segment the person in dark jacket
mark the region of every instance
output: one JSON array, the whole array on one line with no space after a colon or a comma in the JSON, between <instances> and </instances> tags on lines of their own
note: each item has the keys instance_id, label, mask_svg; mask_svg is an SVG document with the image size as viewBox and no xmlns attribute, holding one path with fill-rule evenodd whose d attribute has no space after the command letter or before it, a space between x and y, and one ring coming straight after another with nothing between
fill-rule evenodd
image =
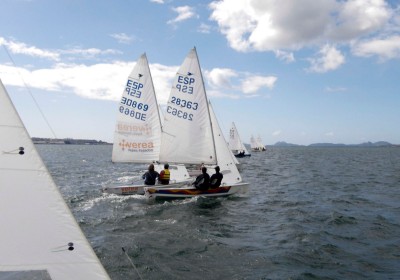
<instances>
[{"instance_id":1,"label":"person in dark jacket","mask_svg":"<svg viewBox=\"0 0 400 280\"><path fill-rule=\"evenodd\" d=\"M202 190L206 190L209 188L210 184L210 177L208 173L207 174L207 169L206 167L202 167L202 174L201 174L198 176L197 177L194 183L193 183L196 189Z\"/></svg>"},{"instance_id":2,"label":"person in dark jacket","mask_svg":"<svg viewBox=\"0 0 400 280\"><path fill-rule=\"evenodd\" d=\"M154 170L154 164L150 164L146 173L142 175L142 177L144 180L144 184L147 185L155 185L156 181L159 177L159 173L158 172Z\"/></svg>"},{"instance_id":3,"label":"person in dark jacket","mask_svg":"<svg viewBox=\"0 0 400 280\"><path fill-rule=\"evenodd\" d=\"M215 189L213 188L218 188L221 184L221 182L223 178L223 174L219 172L221 167L217 166L215 168L216 173L211 176L210 181L210 188Z\"/></svg>"}]
</instances>

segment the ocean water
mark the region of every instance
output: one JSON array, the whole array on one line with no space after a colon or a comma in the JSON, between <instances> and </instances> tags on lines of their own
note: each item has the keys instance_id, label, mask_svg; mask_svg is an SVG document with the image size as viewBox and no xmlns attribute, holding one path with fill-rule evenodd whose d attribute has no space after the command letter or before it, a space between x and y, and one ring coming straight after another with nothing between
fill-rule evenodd
<instances>
[{"instance_id":1,"label":"ocean water","mask_svg":"<svg viewBox=\"0 0 400 280\"><path fill-rule=\"evenodd\" d=\"M315 148L309 147L271 148L265 153L253 153L250 158L240 159L243 179L251 184L248 193L237 197L221 198L202 198L148 203L143 196L127 196L103 195L100 190L102 185L131 182L139 179L147 166L143 164L111 164L111 146L47 145L36 146L60 190L94 249L112 279L361 279L400 279L400 148Z\"/></svg>"}]
</instances>

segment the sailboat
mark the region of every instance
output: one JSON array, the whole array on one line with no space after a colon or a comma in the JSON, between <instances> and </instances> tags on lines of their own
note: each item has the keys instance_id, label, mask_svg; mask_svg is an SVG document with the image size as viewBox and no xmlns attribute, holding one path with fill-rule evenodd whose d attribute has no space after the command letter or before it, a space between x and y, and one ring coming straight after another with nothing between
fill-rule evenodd
<instances>
[{"instance_id":1,"label":"sailboat","mask_svg":"<svg viewBox=\"0 0 400 280\"><path fill-rule=\"evenodd\" d=\"M145 194L149 199L164 198L182 198L198 196L225 196L244 191L248 188L248 183L243 183L237 167L221 131L211 106L208 102L203 79L197 53L194 47L186 57L176 75L167 106L167 113L164 120L164 132L162 142L161 155L167 157L173 162L178 162L189 164L219 165L224 177L221 186L215 189L210 189L205 191L199 190L190 185L178 188L165 188L145 187Z\"/></svg>"},{"instance_id":2,"label":"sailboat","mask_svg":"<svg viewBox=\"0 0 400 280\"><path fill-rule=\"evenodd\" d=\"M247 149L243 143L240 137L237 129L234 122L232 122L232 127L231 125L230 133L229 146L235 157L240 157L251 156Z\"/></svg>"},{"instance_id":3,"label":"sailboat","mask_svg":"<svg viewBox=\"0 0 400 280\"><path fill-rule=\"evenodd\" d=\"M155 170L159 171L163 169L163 165L158 163L163 161L160 159L162 128L161 121L161 116L146 55L142 53L128 78L118 107L116 123L114 135L114 143L112 153L112 161L116 163L155 163ZM144 185L142 181L140 184L121 185L107 186L103 187L103 192L110 193L127 195L132 194L144 194ZM170 183L175 186L192 180L183 164L170 165L171 176ZM165 164L169 158L165 158L164 160ZM157 185L161 187L166 185Z\"/></svg>"},{"instance_id":4,"label":"sailboat","mask_svg":"<svg viewBox=\"0 0 400 280\"><path fill-rule=\"evenodd\" d=\"M250 143L251 149L253 152L266 151L266 149L264 145L260 136L259 136L256 138L252 135L250 139Z\"/></svg>"},{"instance_id":5,"label":"sailboat","mask_svg":"<svg viewBox=\"0 0 400 280\"><path fill-rule=\"evenodd\" d=\"M0 142L0 238L2 242L0 253L0 279L109 279L107 273L97 257L60 193L38 153L4 86L0 79L0 129L1 133Z\"/></svg>"}]
</instances>

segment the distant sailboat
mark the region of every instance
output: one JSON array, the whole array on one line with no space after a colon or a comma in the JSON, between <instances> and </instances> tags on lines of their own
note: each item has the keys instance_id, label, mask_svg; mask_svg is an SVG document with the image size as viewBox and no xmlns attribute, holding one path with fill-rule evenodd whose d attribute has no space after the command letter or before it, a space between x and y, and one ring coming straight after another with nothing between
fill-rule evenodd
<instances>
[{"instance_id":1,"label":"distant sailboat","mask_svg":"<svg viewBox=\"0 0 400 280\"><path fill-rule=\"evenodd\" d=\"M190 185L186 187L176 188L163 188L145 187L145 193L148 198L182 198L200 196L225 196L244 191L248 188L248 183L243 182L231 153L223 136L211 106L208 101L197 53L194 47L186 57L176 75L167 106L167 112L164 123L164 131L160 158L164 157L170 161L191 164L219 165L224 176L222 184L219 188L203 191L196 189Z\"/></svg>"},{"instance_id":2,"label":"distant sailboat","mask_svg":"<svg viewBox=\"0 0 400 280\"><path fill-rule=\"evenodd\" d=\"M232 152L236 157L240 157L251 156L247 149L243 143L240 137L237 129L234 122L232 122L232 125L230 131L229 146Z\"/></svg>"},{"instance_id":3,"label":"distant sailboat","mask_svg":"<svg viewBox=\"0 0 400 280\"><path fill-rule=\"evenodd\" d=\"M0 79L0 135L0 237L1 241L0 252L0 279L109 279L107 273L98 259L61 195L39 155Z\"/></svg>"},{"instance_id":4,"label":"distant sailboat","mask_svg":"<svg viewBox=\"0 0 400 280\"><path fill-rule=\"evenodd\" d=\"M255 152L264 151L266 151L265 145L262 142L262 140L260 136L259 136L256 138L252 135L250 139L250 142L251 150Z\"/></svg>"}]
</instances>

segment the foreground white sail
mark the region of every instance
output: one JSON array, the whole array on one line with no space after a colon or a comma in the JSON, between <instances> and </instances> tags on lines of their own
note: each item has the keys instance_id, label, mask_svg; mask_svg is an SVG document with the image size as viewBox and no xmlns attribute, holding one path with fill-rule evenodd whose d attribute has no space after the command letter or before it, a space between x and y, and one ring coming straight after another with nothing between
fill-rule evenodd
<instances>
[{"instance_id":1,"label":"foreground white sail","mask_svg":"<svg viewBox=\"0 0 400 280\"><path fill-rule=\"evenodd\" d=\"M186 57L176 75L167 105L166 112L164 117L162 141L160 160L177 163L190 164L216 164L215 146L212 131L207 96L205 90L200 66L195 48L193 48Z\"/></svg>"},{"instance_id":2,"label":"foreground white sail","mask_svg":"<svg viewBox=\"0 0 400 280\"><path fill-rule=\"evenodd\" d=\"M0 251L0 279L110 279L78 225L37 152L26 130L7 93L0 79L0 206L0 238L1 242Z\"/></svg>"}]
</instances>

